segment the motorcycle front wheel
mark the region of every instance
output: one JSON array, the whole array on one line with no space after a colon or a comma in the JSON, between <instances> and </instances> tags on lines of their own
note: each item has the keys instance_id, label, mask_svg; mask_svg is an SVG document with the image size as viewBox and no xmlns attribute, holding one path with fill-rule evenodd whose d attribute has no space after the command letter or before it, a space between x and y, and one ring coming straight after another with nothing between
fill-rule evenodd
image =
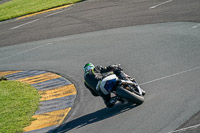
<instances>
[{"instance_id":1,"label":"motorcycle front wheel","mask_svg":"<svg viewBox=\"0 0 200 133\"><path fill-rule=\"evenodd\" d=\"M143 103L144 101L144 97L139 95L140 94L137 94L126 89L121 85L122 86L117 86L116 91L117 96L119 96L119 97L127 99L129 102L134 103L137 105L139 105Z\"/></svg>"}]
</instances>

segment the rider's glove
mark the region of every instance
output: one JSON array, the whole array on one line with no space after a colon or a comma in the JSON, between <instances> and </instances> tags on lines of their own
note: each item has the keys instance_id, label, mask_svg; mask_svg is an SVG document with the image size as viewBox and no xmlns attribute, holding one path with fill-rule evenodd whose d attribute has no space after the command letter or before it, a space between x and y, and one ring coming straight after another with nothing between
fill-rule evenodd
<instances>
[{"instance_id":1,"label":"rider's glove","mask_svg":"<svg viewBox=\"0 0 200 133\"><path fill-rule=\"evenodd\" d=\"M122 67L121 69L120 64L116 65L118 64L113 64L115 65L111 65L107 67L114 71L118 70L122 71Z\"/></svg>"}]
</instances>

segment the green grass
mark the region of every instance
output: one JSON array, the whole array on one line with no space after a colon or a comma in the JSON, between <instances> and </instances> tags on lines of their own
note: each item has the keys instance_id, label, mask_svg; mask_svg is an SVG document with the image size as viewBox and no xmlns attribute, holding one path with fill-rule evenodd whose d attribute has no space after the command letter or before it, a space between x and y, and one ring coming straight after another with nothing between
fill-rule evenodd
<instances>
[{"instance_id":1,"label":"green grass","mask_svg":"<svg viewBox=\"0 0 200 133\"><path fill-rule=\"evenodd\" d=\"M31 123L32 117L37 109L39 104L39 99L40 97L36 89L31 86L27 84L15 81L6 81L2 80L4 81L0 81L0 133L16 133L23 132L23 128L27 126Z\"/></svg>"},{"instance_id":2,"label":"green grass","mask_svg":"<svg viewBox=\"0 0 200 133\"><path fill-rule=\"evenodd\" d=\"M84 0L14 0L1 4L0 5L0 21L6 20L14 18L36 12L41 11L55 7L56 7L60 6L74 3L79 2Z\"/></svg>"}]
</instances>

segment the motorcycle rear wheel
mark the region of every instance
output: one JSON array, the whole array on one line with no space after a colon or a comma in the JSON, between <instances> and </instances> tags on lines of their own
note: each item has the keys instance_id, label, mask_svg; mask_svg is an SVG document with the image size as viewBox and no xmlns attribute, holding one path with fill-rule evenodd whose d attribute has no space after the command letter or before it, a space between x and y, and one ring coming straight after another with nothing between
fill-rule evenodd
<instances>
[{"instance_id":1,"label":"motorcycle rear wheel","mask_svg":"<svg viewBox=\"0 0 200 133\"><path fill-rule=\"evenodd\" d=\"M116 94L120 97L127 99L129 102L134 103L137 105L139 105L143 103L144 101L144 97L137 94L126 89L125 90L123 86L118 86L116 89Z\"/></svg>"}]
</instances>

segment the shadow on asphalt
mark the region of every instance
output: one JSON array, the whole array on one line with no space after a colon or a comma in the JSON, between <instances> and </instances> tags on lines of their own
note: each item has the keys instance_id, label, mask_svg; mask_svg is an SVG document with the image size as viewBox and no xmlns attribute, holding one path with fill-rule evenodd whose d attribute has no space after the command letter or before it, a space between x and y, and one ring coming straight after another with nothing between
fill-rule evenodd
<instances>
[{"instance_id":1,"label":"shadow on asphalt","mask_svg":"<svg viewBox=\"0 0 200 133\"><path fill-rule=\"evenodd\" d=\"M85 115L81 117L68 122L60 126L62 128L58 129L51 130L47 133L57 132L56 133L60 132L58 133L63 133L71 130L77 128L77 129L83 127L87 125L92 124L99 121L109 118L114 116L125 112L136 107L136 105L127 104L123 104L119 103L117 104L112 108L104 108L95 112Z\"/></svg>"}]
</instances>

